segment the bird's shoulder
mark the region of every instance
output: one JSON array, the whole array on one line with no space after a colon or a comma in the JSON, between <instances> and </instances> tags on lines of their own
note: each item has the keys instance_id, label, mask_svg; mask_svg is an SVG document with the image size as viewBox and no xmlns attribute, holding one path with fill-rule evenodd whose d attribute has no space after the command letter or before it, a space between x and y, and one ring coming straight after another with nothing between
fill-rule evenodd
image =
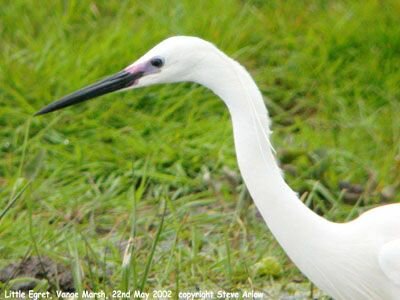
<instances>
[{"instance_id":1,"label":"bird's shoulder","mask_svg":"<svg viewBox=\"0 0 400 300\"><path fill-rule=\"evenodd\" d=\"M400 203L395 204L390 204L381 206L370 210L361 215L358 219L358 221L363 229L367 231L370 238L373 238L376 244L379 266L387 278L396 285L400 286Z\"/></svg>"},{"instance_id":2,"label":"bird's shoulder","mask_svg":"<svg viewBox=\"0 0 400 300\"><path fill-rule=\"evenodd\" d=\"M377 207L369 210L360 215L358 218L361 221L365 221L382 223L394 221L399 223L400 225L400 203L394 203L392 204L388 204Z\"/></svg>"},{"instance_id":3,"label":"bird's shoulder","mask_svg":"<svg viewBox=\"0 0 400 300\"><path fill-rule=\"evenodd\" d=\"M374 238L378 243L379 247L384 244L388 242L393 240L400 239L400 203L395 204L389 204L378 207L367 211L362 214L356 219L352 222L355 227L360 230L365 234L366 232L370 238Z\"/></svg>"}]
</instances>

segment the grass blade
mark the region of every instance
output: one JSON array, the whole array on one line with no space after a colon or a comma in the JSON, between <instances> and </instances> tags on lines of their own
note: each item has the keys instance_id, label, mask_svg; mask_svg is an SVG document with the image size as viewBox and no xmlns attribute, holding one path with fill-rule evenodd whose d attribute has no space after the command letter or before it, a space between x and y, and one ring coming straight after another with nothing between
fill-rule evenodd
<instances>
[{"instance_id":1,"label":"grass blade","mask_svg":"<svg viewBox=\"0 0 400 300\"><path fill-rule=\"evenodd\" d=\"M27 188L31 183L31 181L27 183L26 183L24 187L12 198L6 206L4 210L0 213L0 221L10 209L22 195Z\"/></svg>"},{"instance_id":2,"label":"grass blade","mask_svg":"<svg viewBox=\"0 0 400 300\"><path fill-rule=\"evenodd\" d=\"M140 287L140 291L142 292L144 288L145 284L147 280L148 274L154 255L157 244L160 238L160 237L163 227L166 211L166 207L167 207L165 202L164 200L162 204L163 206L163 213L158 230L157 231L156 235L151 248L150 254L147 261L142 279L142 281Z\"/></svg>"}]
</instances>

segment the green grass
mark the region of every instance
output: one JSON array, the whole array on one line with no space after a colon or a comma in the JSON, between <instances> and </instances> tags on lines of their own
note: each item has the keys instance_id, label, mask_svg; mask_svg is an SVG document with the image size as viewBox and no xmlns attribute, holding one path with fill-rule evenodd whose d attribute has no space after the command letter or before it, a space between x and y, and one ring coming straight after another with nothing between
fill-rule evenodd
<instances>
[{"instance_id":1,"label":"green grass","mask_svg":"<svg viewBox=\"0 0 400 300\"><path fill-rule=\"evenodd\" d=\"M211 92L192 84L161 86L104 96L100 99L42 117L31 117L39 108L57 98L126 66L165 37L178 34L195 35L209 40L247 67L262 90L273 119L273 140L290 186L299 192L308 205L331 220L342 221L382 202L382 193L400 187L400 29L398 25L399 1L289 1L148 1L48 1L44 6L32 1L15 0L2 3L0 14L0 267L28 255L46 255L69 266L74 271L75 289L141 289L148 291L158 288L186 291L198 289L252 289L269 292L277 287L290 292L293 280L307 282L286 257L269 232L246 193L238 175L229 116L223 104ZM355 200L356 205L345 203L345 193L338 188L340 180L361 185L365 191ZM276 278L257 272L256 267L266 257L273 257L284 269Z\"/></svg>"}]
</instances>

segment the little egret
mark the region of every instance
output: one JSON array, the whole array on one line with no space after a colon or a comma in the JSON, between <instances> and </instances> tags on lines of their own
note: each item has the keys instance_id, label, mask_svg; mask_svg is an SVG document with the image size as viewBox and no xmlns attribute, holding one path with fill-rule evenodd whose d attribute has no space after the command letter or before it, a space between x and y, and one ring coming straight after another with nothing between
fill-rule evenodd
<instances>
[{"instance_id":1,"label":"little egret","mask_svg":"<svg viewBox=\"0 0 400 300\"><path fill-rule=\"evenodd\" d=\"M101 95L122 89L137 88L157 84L189 81L197 83L210 89L224 101L231 115L237 159L241 174L253 200L273 234L290 258L305 275L321 289L336 299L352 300L357 299L400 299L400 204L387 205L370 210L349 223L333 223L319 216L302 203L295 192L286 184L276 159L269 139L270 131L270 120L261 94L249 73L237 62L226 55L211 43L195 37L175 36L162 41L135 62L118 73L64 97L41 109L36 115L48 113Z\"/></svg>"}]
</instances>

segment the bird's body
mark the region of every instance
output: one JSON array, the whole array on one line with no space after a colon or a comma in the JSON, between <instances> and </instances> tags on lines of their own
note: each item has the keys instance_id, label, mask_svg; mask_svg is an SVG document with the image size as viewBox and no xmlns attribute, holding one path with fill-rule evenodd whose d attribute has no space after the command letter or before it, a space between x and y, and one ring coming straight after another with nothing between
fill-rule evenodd
<instances>
[{"instance_id":1,"label":"bird's body","mask_svg":"<svg viewBox=\"0 0 400 300\"><path fill-rule=\"evenodd\" d=\"M238 63L227 56L213 45L201 39L192 37L173 37L164 41L152 49L136 62L112 79L123 77L130 79L130 85L123 88L135 88L153 84L184 81L196 82L209 88L225 102L231 114L237 158L241 174L256 205L271 231L288 255L304 274L320 288L336 299L352 300L381 299L400 299L400 204L387 205L368 211L353 221L341 224L331 222L317 215L299 200L298 196L285 182L275 157L269 140L270 128L270 120L260 92L248 72ZM44 113L88 99L83 90L64 98L38 113ZM149 68L156 65L155 59L162 59L165 65L156 70ZM95 84L90 89L91 94L99 85Z\"/></svg>"}]
</instances>

